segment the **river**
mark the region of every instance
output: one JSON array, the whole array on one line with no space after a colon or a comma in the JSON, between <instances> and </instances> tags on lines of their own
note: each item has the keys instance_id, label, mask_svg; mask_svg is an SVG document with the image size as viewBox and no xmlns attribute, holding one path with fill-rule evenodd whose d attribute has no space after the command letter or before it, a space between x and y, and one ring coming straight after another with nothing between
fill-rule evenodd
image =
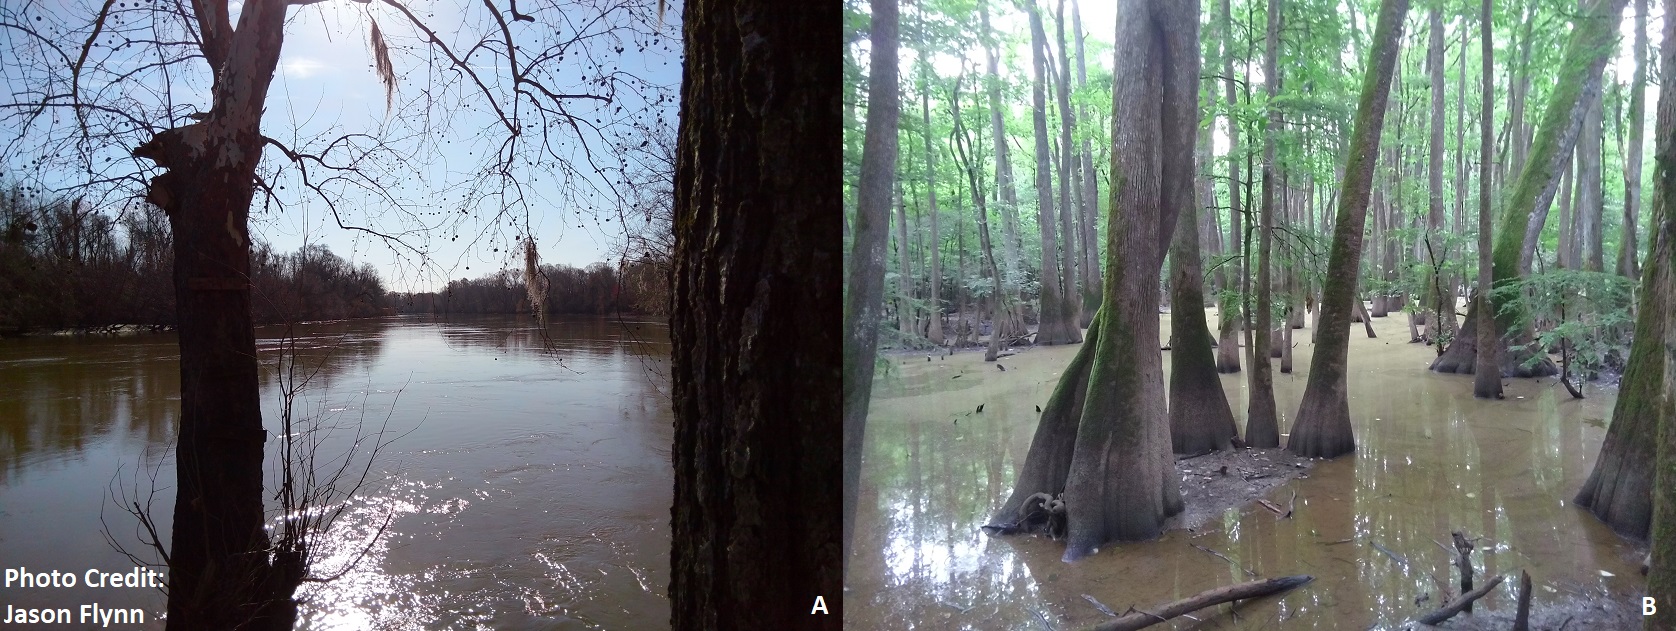
<instances>
[{"instance_id":1,"label":"river","mask_svg":"<svg viewBox=\"0 0 1676 631\"><path fill-rule=\"evenodd\" d=\"M1517 572L1531 572L1538 611L1547 603L1586 609L1592 599L1637 607L1646 582L1637 571L1642 552L1570 502L1592 469L1614 402L1614 391L1590 385L1586 400L1573 400L1555 379L1507 379L1504 402L1473 399L1471 377L1430 373L1431 348L1409 343L1404 317L1376 318L1377 339L1367 339L1360 324L1352 326L1347 393L1357 441L1357 453L1315 465L1308 477L1280 487L1267 496L1284 507L1297 494L1296 516L1285 520L1253 504L1230 510L1198 531L1174 530L1153 541L1110 545L1074 565L1060 562L1063 544L1032 537L989 537L979 530L1009 494L1036 427L1036 405L1043 404L1079 345L1028 349L1002 360L1003 372L972 351L928 362L924 355L892 355L874 384L846 605L847 629L1073 629L1107 619L1087 597L1121 613L1191 596L1207 589L1263 577L1310 574L1316 581L1282 597L1240 606L1237 618L1224 606L1200 611L1198 628L1363 629L1397 624L1441 605L1445 589L1455 589L1449 552L1439 546L1456 528L1479 540L1474 559L1481 585L1488 575L1512 573L1514 579L1481 602L1478 615L1510 616ZM1295 330L1297 372L1274 375L1281 433L1288 432L1308 376L1311 329ZM1220 377L1242 427L1246 405L1246 372ZM1533 628L1558 628L1570 613L1561 610L1552 621L1533 619ZM1244 569L1201 549L1218 550Z\"/></svg>"},{"instance_id":2,"label":"river","mask_svg":"<svg viewBox=\"0 0 1676 631\"><path fill-rule=\"evenodd\" d=\"M343 514L322 541L316 574L343 574L335 582L304 584L301 629L666 629L673 430L668 386L669 342L662 321L556 317L544 335L525 318L478 317L436 322L418 316L302 325L293 330L300 367L313 374L295 402L296 417L323 421L322 462L342 454L361 431L360 454L382 442L361 492L342 504ZM0 340L0 568L28 568L29 572L129 571L134 567L105 537L146 558L135 519L121 508L149 498L153 517L166 530L173 504L172 446L179 415L178 349L172 334L107 338L50 337ZM29 608L141 608L147 623L124 628L160 628L165 598L156 588L0 587L0 602ZM277 368L284 327L259 327L264 418L275 437L281 389Z\"/></svg>"}]
</instances>

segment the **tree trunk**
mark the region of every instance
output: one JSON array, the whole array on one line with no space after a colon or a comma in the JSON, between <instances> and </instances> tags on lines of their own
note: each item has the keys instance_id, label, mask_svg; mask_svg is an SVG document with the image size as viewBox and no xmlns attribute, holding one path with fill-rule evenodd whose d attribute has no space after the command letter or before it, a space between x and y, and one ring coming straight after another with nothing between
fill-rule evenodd
<instances>
[{"instance_id":1,"label":"tree trunk","mask_svg":"<svg viewBox=\"0 0 1676 631\"><path fill-rule=\"evenodd\" d=\"M1536 211L1551 202L1563 167L1582 125L1584 96L1600 91L1601 73L1612 51L1618 18L1627 0L1600 0L1586 15L1580 16L1564 51L1558 81L1544 109L1540 131L1534 139L1528 163L1519 175L1516 186L1508 195L1500 219L1493 256L1493 285L1497 287L1516 282L1523 274L1521 268L1526 231ZM1537 366L1528 369L1522 364L1537 352L1529 347L1530 332L1514 328L1521 315L1510 309L1496 314L1496 334L1509 350L1501 355L1502 376L1546 376L1559 372L1553 362L1542 356ZM1467 346L1465 334L1430 366L1437 372L1464 372L1473 364L1477 341Z\"/></svg>"},{"instance_id":2,"label":"tree trunk","mask_svg":"<svg viewBox=\"0 0 1676 631\"><path fill-rule=\"evenodd\" d=\"M1046 37L1039 9L1030 3L1027 7L1032 35L1032 46L1035 76L1032 88L1037 170L1036 176L1038 221L1042 247L1041 259L1039 324L1036 343L1049 345L1082 342L1082 337L1076 321L1076 314L1068 312L1066 295L1058 265L1064 260L1059 250L1053 199L1052 178L1049 162L1051 153L1049 145L1046 117L1047 104L1045 91L1047 78Z\"/></svg>"},{"instance_id":3,"label":"tree trunk","mask_svg":"<svg viewBox=\"0 0 1676 631\"><path fill-rule=\"evenodd\" d=\"M842 612L843 545L853 520L859 459L882 281L882 237L896 152L896 2L873 1L872 72L856 239L872 249L857 253L855 270L848 305L839 285L841 185L840 68L823 60L840 45L841 13L761 0L751 4L694 0L684 10L686 44L674 205L675 251L671 274L674 308L670 318L675 439L672 456L675 474L669 595L673 629L840 629L840 615L810 615L818 595L833 613ZM844 310L844 330L819 316ZM845 410L841 454L835 415ZM841 470L845 476L843 494L832 493ZM871 336L859 324L872 323Z\"/></svg>"},{"instance_id":4,"label":"tree trunk","mask_svg":"<svg viewBox=\"0 0 1676 631\"><path fill-rule=\"evenodd\" d=\"M1654 194L1650 209L1655 215L1654 249L1649 255L1645 277L1659 277L1656 283L1644 283L1644 287L1660 287L1662 304L1657 308L1643 309L1638 318L1644 322L1655 312L1664 311L1662 339L1665 350L1662 385L1662 421L1653 423L1657 427L1655 513L1653 517L1650 564L1647 585L1648 595L1657 595L1660 605L1655 615L1646 618L1644 628L1666 630L1676 628L1676 609L1672 609L1665 594L1676 593L1676 377L1676 355L1669 352L1676 347L1676 327L1669 326L1669 312L1672 308L1672 267L1676 263L1676 185L1676 98L1667 88L1660 91L1655 131ZM1660 86L1676 86L1676 46L1665 45L1660 48ZM1663 4L1665 18L1663 42L1676 42L1676 2L1666 0ZM1615 429L1619 421L1615 417L1613 423ZM1643 327L1638 321L1638 335ZM1622 392L1620 398L1630 395Z\"/></svg>"},{"instance_id":5,"label":"tree trunk","mask_svg":"<svg viewBox=\"0 0 1676 631\"><path fill-rule=\"evenodd\" d=\"M1666 532L1675 522L1665 519L1663 530L1652 530L1655 520L1676 514L1661 508L1655 518L1654 481L1650 471L1657 470L1660 497L1669 498L1673 480L1665 478L1672 470L1670 456L1659 452L1670 444L1670 402L1660 398L1668 395L1672 376L1665 354L1672 305L1672 256L1676 254L1676 196L1676 173L1670 165L1676 164L1676 139L1671 138L1676 117L1676 96L1660 91L1655 132L1655 186L1650 210L1655 213L1653 243L1642 278L1635 332L1610 425L1593 470L1574 500L1621 534L1642 540L1651 532ZM1663 47L1660 52L1662 77L1668 81L1676 72L1676 47ZM1666 13L1665 35L1670 38L1676 17ZM1665 568L1676 565L1676 558L1666 557Z\"/></svg>"},{"instance_id":6,"label":"tree trunk","mask_svg":"<svg viewBox=\"0 0 1676 631\"><path fill-rule=\"evenodd\" d=\"M1352 133L1349 157L1340 194L1322 301L1321 334L1315 349L1304 395L1286 449L1299 456L1331 458L1354 451L1355 443L1346 394L1346 373L1351 303L1359 300L1355 293L1365 220L1389 93L1409 0L1382 0Z\"/></svg>"},{"instance_id":7,"label":"tree trunk","mask_svg":"<svg viewBox=\"0 0 1676 631\"><path fill-rule=\"evenodd\" d=\"M936 191L935 168L936 153L933 142L929 109L929 81L923 81L922 94L922 112L925 129L924 133L930 238L929 305L931 313L928 336L932 343L942 347L947 343L943 329L943 310L941 304L941 273L940 246L941 242ZM922 62L921 73L925 72L928 65Z\"/></svg>"},{"instance_id":8,"label":"tree trunk","mask_svg":"<svg viewBox=\"0 0 1676 631\"><path fill-rule=\"evenodd\" d=\"M1430 139L1428 167L1429 190L1426 245L1431 257L1446 256L1442 235L1445 228L1444 190L1445 100L1446 89L1444 80L1445 46L1443 32L1444 25L1440 6L1434 3L1429 12L1429 59L1431 86ZM1431 298L1437 293L1437 287L1449 282L1436 272L1441 261L1433 261L1426 266L1434 271L1429 284L1433 290L1422 292L1419 313L1430 315L1427 321L1427 339L1435 338L1440 330L1443 314L1429 306L1438 302ZM1416 341L1420 341L1420 335L1410 335Z\"/></svg>"},{"instance_id":9,"label":"tree trunk","mask_svg":"<svg viewBox=\"0 0 1676 631\"><path fill-rule=\"evenodd\" d=\"M1204 317L1203 281L1197 216L1201 205L1195 198L1181 206L1169 258L1170 280L1173 297L1171 315L1171 364L1168 405L1173 451L1179 454L1199 453L1209 449L1230 449L1238 430L1228 401L1217 373L1211 348L1212 338ZM1201 173L1210 166L1209 138L1201 136L1197 150ZM1194 177L1195 183L1203 182L1204 178ZM1209 136L1206 129L1199 135Z\"/></svg>"},{"instance_id":10,"label":"tree trunk","mask_svg":"<svg viewBox=\"0 0 1676 631\"><path fill-rule=\"evenodd\" d=\"M987 74L985 80L991 115L991 123L995 151L996 185L1003 226L1003 267L1007 281L1003 286L1014 285L1012 300L1014 307L1009 313L1003 329L1008 335L1022 335L1026 333L1023 315L1023 289L1019 279L1023 278L1022 242L1019 227L1018 200L1003 115L1004 110L1001 97L1001 82L998 72L998 56L985 0L979 3L980 14L986 39Z\"/></svg>"},{"instance_id":11,"label":"tree trunk","mask_svg":"<svg viewBox=\"0 0 1676 631\"><path fill-rule=\"evenodd\" d=\"M1074 218L1081 215L1081 203L1072 203L1083 195L1079 171L1076 167L1078 158L1073 149L1072 132L1077 125L1069 101L1070 69L1065 37L1064 0L1060 0L1055 15L1058 62L1054 85L1061 124L1059 144L1059 182L1061 194L1058 199L1063 242L1062 255L1064 309L1071 326L1079 332L1086 322L1091 321L1092 313L1084 313L1084 305L1081 298L1085 293L1082 288L1086 282L1078 269L1083 259L1080 249L1081 232ZM1087 307L1097 308L1097 303Z\"/></svg>"},{"instance_id":12,"label":"tree trunk","mask_svg":"<svg viewBox=\"0 0 1676 631\"><path fill-rule=\"evenodd\" d=\"M1240 127L1232 113L1237 102L1236 83L1233 71L1233 42L1230 0L1222 0L1218 18L1221 26L1222 66L1226 99L1229 114L1225 116L1229 145L1227 159L1229 171L1228 189L1230 208L1229 254L1235 258L1233 277L1244 278L1245 259L1241 254L1241 224L1242 208L1240 190L1240 163L1237 157L1240 150ZM1240 371L1240 324L1242 317L1237 301L1219 300L1220 329L1217 356L1218 373L1235 373Z\"/></svg>"},{"instance_id":13,"label":"tree trunk","mask_svg":"<svg viewBox=\"0 0 1676 631\"><path fill-rule=\"evenodd\" d=\"M1192 202L1193 156L1198 107L1198 2L1191 0L1146 0L1118 5L1114 75L1114 174L1127 184L1115 188L1109 224L1104 302L1089 331L1089 338L1065 371L1043 413L1013 494L997 515L997 521L1010 518L1026 498L1038 492L1062 493L1068 507L1067 561L1085 557L1109 541L1149 539L1159 535L1165 518L1182 510L1182 502L1170 452L1158 334L1158 278L1166 242L1173 234L1178 212Z\"/></svg>"},{"instance_id":14,"label":"tree trunk","mask_svg":"<svg viewBox=\"0 0 1676 631\"><path fill-rule=\"evenodd\" d=\"M1646 76L1645 57L1649 46L1647 34L1648 0L1636 0L1636 24L1632 56L1636 64L1630 87L1630 101L1628 117L1628 145L1625 153L1623 219L1617 270L1619 274L1632 279L1639 277L1637 227L1641 197L1642 156L1645 119L1645 90Z\"/></svg>"},{"instance_id":15,"label":"tree trunk","mask_svg":"<svg viewBox=\"0 0 1676 631\"><path fill-rule=\"evenodd\" d=\"M1493 97L1494 93L1493 46L1493 25L1491 0L1483 0L1481 11L1481 25L1482 87L1480 169L1479 173L1478 300L1487 308L1479 309L1476 318L1469 314L1466 324L1456 337L1457 343L1469 338L1469 332L1476 324L1475 371L1474 395L1478 398L1501 399L1503 394L1499 365L1501 352L1497 339L1493 316L1495 304L1487 292L1493 283L1492 230L1490 180L1493 145Z\"/></svg>"},{"instance_id":16,"label":"tree trunk","mask_svg":"<svg viewBox=\"0 0 1676 631\"><path fill-rule=\"evenodd\" d=\"M977 169L972 160L974 145L968 134L961 116L960 105L960 88L958 80L951 95L950 103L955 135L955 144L960 165L967 176L967 181L974 198L984 268L985 272L995 283L990 295L992 306L992 327L984 359L986 361L997 361L1004 334L1000 323L1008 312L1007 295L1002 291L1000 272L993 253L991 234L988 228L988 219L985 195L978 180Z\"/></svg>"},{"instance_id":17,"label":"tree trunk","mask_svg":"<svg viewBox=\"0 0 1676 631\"><path fill-rule=\"evenodd\" d=\"M856 503L859 497L860 457L864 444L865 425L873 376L883 285L885 239L888 222L890 189L896 173L899 104L897 73L898 15L896 0L871 0L871 48L868 108L861 169L856 195L858 208L848 280L850 287L845 297L844 316L843 390L844 436L844 512L843 541L846 552L852 539ZM676 573L690 572L693 580L707 581L732 578L719 569L704 567L704 561L693 558L691 569L677 566ZM709 97L731 108L736 100L745 101L744 95L722 94L733 88L716 85ZM713 72L730 71L730 64L745 64L744 51L735 51L740 57L721 57L711 62L719 65ZM676 603L677 629L684 615L694 616L693 620L703 620L704 610L699 603L690 603L691 611L683 612L680 603ZM708 532L700 523L687 523L695 542L710 542L710 537L721 534ZM727 17L715 16L716 26L728 33L737 33L730 12ZM724 454L691 454L699 459L690 466L709 468L708 459L723 460ZM678 553L681 530L682 493L677 492L677 529ZM723 303L729 309L738 311L744 316L746 306L735 300ZM689 493L697 497L726 489L690 489ZM765 135L759 140L765 143L792 139ZM777 164L762 176L784 169L795 172L784 164ZM754 111L758 108L753 100L736 106ZM702 45L714 47L730 40L735 47L740 45L736 38ZM716 335L714 330L696 329L694 335ZM754 158L755 154L732 156L718 156L740 160ZM683 289L678 260L676 292ZM690 291L720 291L707 286L700 288L686 288ZM688 508L696 513L703 514L703 504ZM709 272L715 274L733 270L723 266ZM716 115L734 115L732 109L721 109ZM702 48L704 55L723 54L708 48ZM742 249L760 254L760 245ZM735 520L730 516L718 523L731 524ZM802 372L798 371L769 371L778 374ZM708 200L694 199L689 202L695 205ZM734 256L750 256L742 251L734 252ZM676 323L681 324L682 314L678 310ZM800 40L789 31L786 36L793 40ZM682 462L677 457L677 471L682 470ZM682 137L690 135L683 124ZM716 422L725 424L726 417L719 417ZM690 140L697 143L701 138L695 135ZM771 203L766 207L779 207L781 203ZM727 544L724 550L733 551L732 544ZM716 130L702 130L713 134L722 133ZM687 166L701 169L706 164ZM696 226L682 226L696 231ZM696 546L690 549L695 553L700 549ZM784 159L796 160L788 154ZM713 545L722 546L723 539ZM694 128L693 135L702 131ZM802 137L797 142L810 140ZM759 574L750 571L747 576ZM739 594L743 597L757 594ZM737 337L719 339L742 339Z\"/></svg>"},{"instance_id":18,"label":"tree trunk","mask_svg":"<svg viewBox=\"0 0 1676 631\"><path fill-rule=\"evenodd\" d=\"M1562 176L1558 195L1559 213L1559 231L1556 252L1556 267L1564 269L1578 269L1577 250L1576 219L1573 213L1573 200L1575 199L1573 183L1577 172L1575 155L1566 165L1566 169ZM1535 227L1539 238L1541 227Z\"/></svg>"},{"instance_id":19,"label":"tree trunk","mask_svg":"<svg viewBox=\"0 0 1676 631\"><path fill-rule=\"evenodd\" d=\"M1598 89L1585 96L1587 105L1576 151L1578 168L1576 185L1578 189L1578 202L1573 208L1577 229L1575 233L1576 252L1581 255L1577 261L1582 270L1597 272L1604 271L1601 228L1604 209L1602 161L1604 135L1602 90ZM1579 8L1585 10L1597 0L1578 0ZM1613 36L1608 42L1615 42L1616 28Z\"/></svg>"},{"instance_id":20,"label":"tree trunk","mask_svg":"<svg viewBox=\"0 0 1676 631\"><path fill-rule=\"evenodd\" d=\"M1089 140L1085 137L1081 142L1082 200L1079 224L1081 228L1083 266L1082 275L1082 320L1078 323L1085 328L1091 324L1094 313L1102 302L1102 278L1099 262L1098 237L1098 174L1094 166L1093 155ZM1072 0L1072 20L1074 35L1079 90L1087 84L1083 30L1077 0ZM1080 120L1087 121L1091 120L1083 106L1079 104L1077 112Z\"/></svg>"},{"instance_id":21,"label":"tree trunk","mask_svg":"<svg viewBox=\"0 0 1676 631\"><path fill-rule=\"evenodd\" d=\"M290 629L298 613L293 594L306 569L296 553L274 554L264 528L264 430L260 407L257 357L251 310L249 208L254 192L254 174L263 146L260 125L266 95L282 49L286 3L250 2L241 12L237 29L219 35L232 39L216 72L213 107L204 121L159 132L132 153L155 162L162 172L151 180L147 199L168 213L174 246L173 275L180 349L181 409L177 453L177 479L171 544L167 623L169 629Z\"/></svg>"},{"instance_id":22,"label":"tree trunk","mask_svg":"<svg viewBox=\"0 0 1676 631\"><path fill-rule=\"evenodd\" d=\"M897 243L898 273L898 326L901 333L906 336L918 336L918 330L912 305L913 297L913 268L910 261L909 254L907 224L907 206L900 181L895 184L897 200L896 205L898 210L895 214L898 238Z\"/></svg>"},{"instance_id":23,"label":"tree trunk","mask_svg":"<svg viewBox=\"0 0 1676 631\"><path fill-rule=\"evenodd\" d=\"M1281 123L1277 102L1279 91L1278 47L1281 16L1281 0L1268 0L1268 20L1264 66L1264 76L1268 101L1268 130L1265 134L1259 236L1253 340L1257 353L1251 369L1251 388L1248 406L1246 434L1246 443L1255 448L1270 448L1279 446L1278 421L1273 391L1272 365L1268 357L1271 345L1272 327L1271 251L1275 192L1275 157L1278 129Z\"/></svg>"}]
</instances>

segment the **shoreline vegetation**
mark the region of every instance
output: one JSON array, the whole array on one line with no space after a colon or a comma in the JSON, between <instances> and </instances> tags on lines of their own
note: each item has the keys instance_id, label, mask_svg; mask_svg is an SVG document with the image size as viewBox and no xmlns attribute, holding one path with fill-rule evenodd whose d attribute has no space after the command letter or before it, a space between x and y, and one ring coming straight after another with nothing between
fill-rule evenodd
<instances>
[{"instance_id":1,"label":"shoreline vegetation","mask_svg":"<svg viewBox=\"0 0 1676 631\"><path fill-rule=\"evenodd\" d=\"M167 216L148 202L113 210L84 205L81 199L36 199L15 186L0 195L0 297L0 337L118 335L172 331L175 325L174 256ZM494 271L476 278L454 279L437 292L391 292L372 264L348 261L321 244L308 244L291 253L276 252L271 244L258 240L251 247L249 275L253 321L259 325L385 317L411 313L456 314L529 314L531 304L522 269ZM668 302L668 257L647 255L615 265L594 263L582 268L560 265L540 265L546 314L665 313Z\"/></svg>"}]
</instances>

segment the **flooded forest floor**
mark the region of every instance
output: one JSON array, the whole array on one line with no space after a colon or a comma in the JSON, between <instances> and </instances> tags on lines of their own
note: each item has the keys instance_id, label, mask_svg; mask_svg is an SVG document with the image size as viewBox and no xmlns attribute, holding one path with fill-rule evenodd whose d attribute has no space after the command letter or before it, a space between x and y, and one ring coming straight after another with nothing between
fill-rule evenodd
<instances>
[{"instance_id":1,"label":"flooded forest floor","mask_svg":"<svg viewBox=\"0 0 1676 631\"><path fill-rule=\"evenodd\" d=\"M1645 582L1638 570L1645 547L1621 538L1570 501L1594 465L1616 390L1590 383L1587 400L1573 400L1555 378L1505 379L1506 401L1474 400L1469 376L1435 374L1426 369L1436 350L1409 342L1404 315L1374 319L1378 339L1352 328L1348 387L1358 451L1331 461L1299 461L1280 450L1250 450L1178 460L1188 511L1155 541L1109 545L1092 557L1071 565L1060 561L1064 544L1035 536L990 537L979 530L1006 499L1030 444L1038 412L1079 345L1026 348L1000 360L1005 372L982 360L982 352L961 352L946 358L923 353L890 354L873 387L845 617L847 628L976 629L1072 629L1110 619L1102 610L1141 609L1251 579L1309 573L1315 581L1279 597L1203 609L1156 629L1394 629L1459 594L1449 533L1458 529L1477 543L1471 557L1479 584L1497 574L1510 578L1474 608L1439 625L1446 629L1510 629L1519 570L1529 571L1533 582L1532 629L1611 629L1637 627ZM1308 328L1294 331L1296 371L1274 376L1282 434L1289 432L1308 374L1313 345ZM1247 373L1221 376L1243 432ZM1293 516L1285 518L1253 499L1262 499Z\"/></svg>"}]
</instances>

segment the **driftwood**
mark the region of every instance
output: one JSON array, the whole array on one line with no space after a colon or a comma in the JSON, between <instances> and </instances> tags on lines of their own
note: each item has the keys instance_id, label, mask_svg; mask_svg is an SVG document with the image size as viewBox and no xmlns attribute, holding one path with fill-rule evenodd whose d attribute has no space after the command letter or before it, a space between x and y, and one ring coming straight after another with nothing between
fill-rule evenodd
<instances>
[{"instance_id":1,"label":"driftwood","mask_svg":"<svg viewBox=\"0 0 1676 631\"><path fill-rule=\"evenodd\" d=\"M1529 631L1529 614L1532 585L1528 572L1521 570L1520 583L1520 588L1513 631Z\"/></svg>"},{"instance_id":2,"label":"driftwood","mask_svg":"<svg viewBox=\"0 0 1676 631\"><path fill-rule=\"evenodd\" d=\"M1482 586L1451 601L1443 607L1416 619L1417 623L1427 625L1436 625L1467 609L1476 600L1486 595L1501 583L1505 577L1498 575L1489 580Z\"/></svg>"},{"instance_id":3,"label":"driftwood","mask_svg":"<svg viewBox=\"0 0 1676 631\"><path fill-rule=\"evenodd\" d=\"M1088 631L1131 631L1141 629L1203 608L1234 601L1262 597L1290 590L1313 580L1313 576L1299 575L1250 582L1207 590L1195 596L1162 605L1150 611L1133 610L1118 618L1090 627Z\"/></svg>"}]
</instances>

